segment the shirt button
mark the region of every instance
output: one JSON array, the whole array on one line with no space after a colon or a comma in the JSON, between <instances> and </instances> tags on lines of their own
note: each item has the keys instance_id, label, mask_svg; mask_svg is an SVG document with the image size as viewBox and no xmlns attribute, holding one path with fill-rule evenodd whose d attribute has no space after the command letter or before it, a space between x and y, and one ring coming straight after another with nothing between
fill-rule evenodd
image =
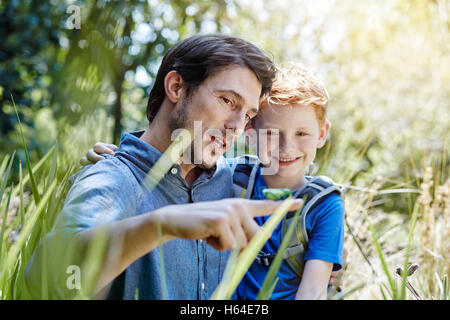
<instances>
[{"instance_id":1,"label":"shirt button","mask_svg":"<svg viewBox=\"0 0 450 320\"><path fill-rule=\"evenodd\" d=\"M175 175L175 173L176 175L178 171L177 168L172 168L171 171L171 173Z\"/></svg>"},{"instance_id":2,"label":"shirt button","mask_svg":"<svg viewBox=\"0 0 450 320\"><path fill-rule=\"evenodd\" d=\"M202 243L204 241L200 239L199 242Z\"/></svg>"},{"instance_id":3,"label":"shirt button","mask_svg":"<svg viewBox=\"0 0 450 320\"><path fill-rule=\"evenodd\" d=\"M205 286L205 285L202 281L201 285L201 289L204 290Z\"/></svg>"}]
</instances>

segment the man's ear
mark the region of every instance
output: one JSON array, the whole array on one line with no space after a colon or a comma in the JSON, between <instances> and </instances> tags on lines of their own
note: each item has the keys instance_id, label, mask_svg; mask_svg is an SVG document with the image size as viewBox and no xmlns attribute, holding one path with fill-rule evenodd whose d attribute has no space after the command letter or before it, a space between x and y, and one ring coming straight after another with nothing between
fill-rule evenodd
<instances>
[{"instance_id":1,"label":"man's ear","mask_svg":"<svg viewBox=\"0 0 450 320\"><path fill-rule=\"evenodd\" d=\"M319 148L323 147L325 145L329 130L331 127L331 122L327 119L325 119L323 124L321 128L320 128L318 145L316 146Z\"/></svg>"},{"instance_id":2,"label":"man's ear","mask_svg":"<svg viewBox=\"0 0 450 320\"><path fill-rule=\"evenodd\" d=\"M181 97L182 93L183 85L183 80L181 76L177 71L173 70L172 70L165 76L164 80L165 92L168 99L173 103L177 103Z\"/></svg>"}]
</instances>

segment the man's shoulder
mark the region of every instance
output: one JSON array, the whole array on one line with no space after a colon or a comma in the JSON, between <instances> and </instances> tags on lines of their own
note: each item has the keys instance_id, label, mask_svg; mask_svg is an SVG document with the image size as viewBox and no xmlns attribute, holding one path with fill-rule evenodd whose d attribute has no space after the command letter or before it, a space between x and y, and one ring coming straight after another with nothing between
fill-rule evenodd
<instances>
[{"instance_id":1,"label":"man's shoulder","mask_svg":"<svg viewBox=\"0 0 450 320\"><path fill-rule=\"evenodd\" d=\"M135 179L127 165L122 162L117 158L106 155L106 159L97 162L97 163L88 165L84 167L69 178L69 183L72 185L88 180L91 186L99 186L103 185L112 186L124 186L129 187L135 184Z\"/></svg>"}]
</instances>

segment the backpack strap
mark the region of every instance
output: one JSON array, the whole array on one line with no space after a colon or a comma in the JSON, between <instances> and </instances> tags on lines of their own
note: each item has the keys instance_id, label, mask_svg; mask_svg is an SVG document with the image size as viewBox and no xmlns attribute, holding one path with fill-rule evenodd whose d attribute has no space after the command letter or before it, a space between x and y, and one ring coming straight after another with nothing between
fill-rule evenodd
<instances>
[{"instance_id":1,"label":"backpack strap","mask_svg":"<svg viewBox=\"0 0 450 320\"><path fill-rule=\"evenodd\" d=\"M242 198L250 199L253 189L256 178L256 174L258 169L260 165L260 161L256 156L250 155L245 155L241 157L235 158L234 162L231 168L232 173L233 183L234 196Z\"/></svg>"},{"instance_id":2,"label":"backpack strap","mask_svg":"<svg viewBox=\"0 0 450 320\"><path fill-rule=\"evenodd\" d=\"M300 192L299 196L296 198L303 198L306 194L307 198L302 210L300 220L300 224L301 234L307 247L309 239L306 229L306 215L322 201L327 196L332 193L337 193L340 195L342 192L342 187L329 178L322 176L319 176L312 178L306 186L304 192Z\"/></svg>"},{"instance_id":3,"label":"backpack strap","mask_svg":"<svg viewBox=\"0 0 450 320\"><path fill-rule=\"evenodd\" d=\"M341 194L342 188L331 180L330 178L322 176L311 178L307 177L308 181L306 185L295 193L293 194L297 198L303 198L305 202L302 209L298 225L296 229L296 233L291 237L288 249L291 250L286 250L284 260L299 277L303 272L304 260L304 255L308 247L309 237L306 228L306 215L310 212L326 197L332 193L336 193ZM290 212L286 219L286 225L282 232L282 236L283 238L289 224L292 223L294 212Z\"/></svg>"},{"instance_id":4,"label":"backpack strap","mask_svg":"<svg viewBox=\"0 0 450 320\"><path fill-rule=\"evenodd\" d=\"M284 254L284 260L299 277L302 276L304 263L303 258L308 247L309 237L306 228L306 215L321 202L325 197L334 192L341 194L342 188L327 177L318 176L316 177L306 177L307 183L292 195L296 198L300 198L304 199L304 203L295 232L291 238L288 246ZM290 211L282 221L281 238L283 240L288 228L291 223L297 223L294 219L295 211ZM275 254L269 254L261 251L257 256L256 261L267 266L273 261Z\"/></svg>"}]
</instances>

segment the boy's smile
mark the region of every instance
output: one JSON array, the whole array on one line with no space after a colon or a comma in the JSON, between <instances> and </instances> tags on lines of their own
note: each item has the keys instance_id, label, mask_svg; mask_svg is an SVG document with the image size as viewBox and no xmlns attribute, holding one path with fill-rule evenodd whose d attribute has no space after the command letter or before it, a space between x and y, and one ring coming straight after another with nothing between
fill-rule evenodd
<instances>
[{"instance_id":1,"label":"boy's smile","mask_svg":"<svg viewBox=\"0 0 450 320\"><path fill-rule=\"evenodd\" d=\"M293 164L300 159L302 158L300 157L282 157L280 156L278 160L279 164L279 166L288 166Z\"/></svg>"}]
</instances>

